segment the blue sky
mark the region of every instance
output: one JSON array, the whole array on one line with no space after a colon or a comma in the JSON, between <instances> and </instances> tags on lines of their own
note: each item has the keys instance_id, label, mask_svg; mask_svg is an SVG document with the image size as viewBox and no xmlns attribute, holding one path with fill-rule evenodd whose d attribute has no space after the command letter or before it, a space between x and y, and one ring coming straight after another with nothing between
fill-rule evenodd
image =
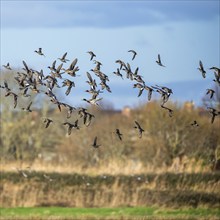
<instances>
[{"instance_id":1,"label":"blue sky","mask_svg":"<svg viewBox=\"0 0 220 220\"><path fill-rule=\"evenodd\" d=\"M70 60L78 57L81 77L76 78L76 84L80 90L74 95L81 101L81 90L87 85L83 84L85 72L95 66L89 60L88 50L94 51L97 57L103 64L103 72L110 76L110 84L118 93L102 94L105 99L113 103L115 107L134 104L147 98L145 97L137 98L137 91L132 90L133 83L126 80L123 81L111 74L118 67L115 63L115 59L121 59L131 64L134 70L138 65L140 73L148 84L164 84L187 81L196 81L203 80L197 69L199 60L203 61L204 67L219 66L220 54L220 29L220 5L219 1L151 1L7 1L1 0L1 66L8 62L14 67L22 67L22 59L34 68L48 72L47 68L53 61L67 52ZM166 68L159 67L155 61L159 52ZM131 55L127 51L131 49L136 50L138 54L134 61L131 61ZM33 51L42 46L45 57L40 57ZM206 78L208 85L212 79L211 71Z\"/></svg>"}]
</instances>

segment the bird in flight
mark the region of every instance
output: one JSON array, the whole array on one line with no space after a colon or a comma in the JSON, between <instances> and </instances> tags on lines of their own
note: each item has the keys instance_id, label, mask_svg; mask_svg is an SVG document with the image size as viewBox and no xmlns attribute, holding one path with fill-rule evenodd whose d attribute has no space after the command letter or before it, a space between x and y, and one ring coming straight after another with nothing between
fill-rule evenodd
<instances>
[{"instance_id":1,"label":"bird in flight","mask_svg":"<svg viewBox=\"0 0 220 220\"><path fill-rule=\"evenodd\" d=\"M97 148L98 148L102 145L99 144L98 146L97 141L97 135L94 139L92 146L92 147Z\"/></svg>"},{"instance_id":2,"label":"bird in flight","mask_svg":"<svg viewBox=\"0 0 220 220\"><path fill-rule=\"evenodd\" d=\"M118 128L116 128L115 133L119 139L120 140L122 140L122 135L123 135Z\"/></svg>"},{"instance_id":3,"label":"bird in flight","mask_svg":"<svg viewBox=\"0 0 220 220\"><path fill-rule=\"evenodd\" d=\"M215 92L213 89L207 89L206 95L207 93L207 95L210 94L210 100L212 98Z\"/></svg>"},{"instance_id":4,"label":"bird in flight","mask_svg":"<svg viewBox=\"0 0 220 220\"><path fill-rule=\"evenodd\" d=\"M204 69L202 61L200 59L199 64L198 70L202 73L203 78L206 78L206 71Z\"/></svg>"},{"instance_id":5,"label":"bird in flight","mask_svg":"<svg viewBox=\"0 0 220 220\"><path fill-rule=\"evenodd\" d=\"M32 104L32 102L30 102L28 106L26 108L22 108L22 110L29 112L33 112L32 111L30 108Z\"/></svg>"},{"instance_id":6,"label":"bird in flight","mask_svg":"<svg viewBox=\"0 0 220 220\"><path fill-rule=\"evenodd\" d=\"M95 57L97 56L91 51L86 52L89 53L91 57L90 60L90 61L93 60L94 56Z\"/></svg>"},{"instance_id":7,"label":"bird in flight","mask_svg":"<svg viewBox=\"0 0 220 220\"><path fill-rule=\"evenodd\" d=\"M82 100L85 101L90 104L95 106L99 106L98 101L102 100L102 98L92 98L88 100L88 99L83 98Z\"/></svg>"},{"instance_id":8,"label":"bird in flight","mask_svg":"<svg viewBox=\"0 0 220 220\"><path fill-rule=\"evenodd\" d=\"M51 122L52 124L53 120L48 118L45 118L44 123L46 124L45 127L46 128L48 128Z\"/></svg>"},{"instance_id":9,"label":"bird in flight","mask_svg":"<svg viewBox=\"0 0 220 220\"><path fill-rule=\"evenodd\" d=\"M42 48L38 48L40 49L33 51L40 55L45 57L45 56L42 51Z\"/></svg>"},{"instance_id":10,"label":"bird in flight","mask_svg":"<svg viewBox=\"0 0 220 220\"><path fill-rule=\"evenodd\" d=\"M133 53L132 61L133 60L134 60L137 54L137 52L133 50L129 50L127 51Z\"/></svg>"},{"instance_id":11,"label":"bird in flight","mask_svg":"<svg viewBox=\"0 0 220 220\"><path fill-rule=\"evenodd\" d=\"M142 136L142 132L143 134L144 130L136 120L135 122L135 126L133 127L137 129L139 134L139 138L143 137Z\"/></svg>"},{"instance_id":12,"label":"bird in flight","mask_svg":"<svg viewBox=\"0 0 220 220\"><path fill-rule=\"evenodd\" d=\"M74 82L67 79L66 79L61 83L63 83L62 87L67 86L68 87L65 93L67 95L69 95L70 91L71 91L72 87L75 87L75 83Z\"/></svg>"},{"instance_id":13,"label":"bird in flight","mask_svg":"<svg viewBox=\"0 0 220 220\"><path fill-rule=\"evenodd\" d=\"M2 65L3 67L9 70L11 70L10 64L8 62L6 65Z\"/></svg>"},{"instance_id":14,"label":"bird in flight","mask_svg":"<svg viewBox=\"0 0 220 220\"><path fill-rule=\"evenodd\" d=\"M62 62L65 63L70 60L66 59L67 53L68 52L64 53L64 54L61 58L57 58Z\"/></svg>"},{"instance_id":15,"label":"bird in flight","mask_svg":"<svg viewBox=\"0 0 220 220\"><path fill-rule=\"evenodd\" d=\"M13 96L14 102L14 107L15 109L17 105L17 101L18 95L12 92L13 91L8 91L10 92L6 92L8 93L4 96Z\"/></svg>"},{"instance_id":16,"label":"bird in flight","mask_svg":"<svg viewBox=\"0 0 220 220\"><path fill-rule=\"evenodd\" d=\"M207 109L208 109L210 114L212 115L211 122L212 124L214 121L216 116L220 115L220 111L217 110L211 107L207 107Z\"/></svg>"},{"instance_id":17,"label":"bird in flight","mask_svg":"<svg viewBox=\"0 0 220 220\"><path fill-rule=\"evenodd\" d=\"M161 104L161 107L167 110L169 114L169 117L172 117L173 115L173 110L165 106L163 105L165 104Z\"/></svg>"},{"instance_id":18,"label":"bird in flight","mask_svg":"<svg viewBox=\"0 0 220 220\"><path fill-rule=\"evenodd\" d=\"M68 127L68 135L70 135L72 130L72 128L74 128L79 129L78 124L78 120L76 120L74 124L72 124L68 122L63 123L63 125L67 125Z\"/></svg>"},{"instance_id":19,"label":"bird in flight","mask_svg":"<svg viewBox=\"0 0 220 220\"><path fill-rule=\"evenodd\" d=\"M156 60L156 63L161 66L164 67L165 67L162 63L161 61L160 54L158 54L158 60Z\"/></svg>"},{"instance_id":20,"label":"bird in flight","mask_svg":"<svg viewBox=\"0 0 220 220\"><path fill-rule=\"evenodd\" d=\"M199 125L195 119L191 124L192 127L198 127Z\"/></svg>"}]
</instances>

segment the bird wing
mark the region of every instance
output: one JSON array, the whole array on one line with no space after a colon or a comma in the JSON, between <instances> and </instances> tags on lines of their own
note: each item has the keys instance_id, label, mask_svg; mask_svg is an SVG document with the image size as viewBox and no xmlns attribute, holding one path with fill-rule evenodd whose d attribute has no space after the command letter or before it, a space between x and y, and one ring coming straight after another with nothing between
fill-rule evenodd
<instances>
[{"instance_id":1,"label":"bird wing","mask_svg":"<svg viewBox=\"0 0 220 220\"><path fill-rule=\"evenodd\" d=\"M72 86L69 86L66 91L65 94L68 95L69 95L69 94L71 90Z\"/></svg>"},{"instance_id":2,"label":"bird wing","mask_svg":"<svg viewBox=\"0 0 220 220\"><path fill-rule=\"evenodd\" d=\"M159 55L158 53L158 62L161 63L160 53Z\"/></svg>"},{"instance_id":3,"label":"bird wing","mask_svg":"<svg viewBox=\"0 0 220 220\"><path fill-rule=\"evenodd\" d=\"M138 97L140 97L141 96L143 92L143 88L142 87L139 91Z\"/></svg>"},{"instance_id":4,"label":"bird wing","mask_svg":"<svg viewBox=\"0 0 220 220\"><path fill-rule=\"evenodd\" d=\"M63 63L61 63L56 70L57 73L59 73L63 65Z\"/></svg>"},{"instance_id":5,"label":"bird wing","mask_svg":"<svg viewBox=\"0 0 220 220\"><path fill-rule=\"evenodd\" d=\"M55 67L56 61L56 59L52 64L52 68L55 69L57 69Z\"/></svg>"},{"instance_id":6,"label":"bird wing","mask_svg":"<svg viewBox=\"0 0 220 220\"><path fill-rule=\"evenodd\" d=\"M97 135L94 139L94 141L93 146L97 146Z\"/></svg>"},{"instance_id":7,"label":"bird wing","mask_svg":"<svg viewBox=\"0 0 220 220\"><path fill-rule=\"evenodd\" d=\"M154 90L149 90L148 93L148 101L150 101L151 100L152 92Z\"/></svg>"},{"instance_id":8,"label":"bird wing","mask_svg":"<svg viewBox=\"0 0 220 220\"><path fill-rule=\"evenodd\" d=\"M66 59L65 58L67 54L67 51L62 57L62 59Z\"/></svg>"},{"instance_id":9,"label":"bird wing","mask_svg":"<svg viewBox=\"0 0 220 220\"><path fill-rule=\"evenodd\" d=\"M69 123L68 132L69 136L71 133L72 127Z\"/></svg>"},{"instance_id":10,"label":"bird wing","mask_svg":"<svg viewBox=\"0 0 220 220\"><path fill-rule=\"evenodd\" d=\"M212 114L211 123L213 123L216 115L214 113Z\"/></svg>"},{"instance_id":11,"label":"bird wing","mask_svg":"<svg viewBox=\"0 0 220 220\"><path fill-rule=\"evenodd\" d=\"M25 61L23 61L23 64L26 70L29 71L29 69Z\"/></svg>"},{"instance_id":12,"label":"bird wing","mask_svg":"<svg viewBox=\"0 0 220 220\"><path fill-rule=\"evenodd\" d=\"M47 118L46 120L46 124L45 128L48 128L50 123L50 122Z\"/></svg>"},{"instance_id":13,"label":"bird wing","mask_svg":"<svg viewBox=\"0 0 220 220\"><path fill-rule=\"evenodd\" d=\"M139 129L140 127L141 129L140 125L136 120L135 123Z\"/></svg>"},{"instance_id":14,"label":"bird wing","mask_svg":"<svg viewBox=\"0 0 220 220\"><path fill-rule=\"evenodd\" d=\"M70 66L70 69L74 69L75 66L78 60L77 58L75 59L74 59Z\"/></svg>"},{"instance_id":15,"label":"bird wing","mask_svg":"<svg viewBox=\"0 0 220 220\"><path fill-rule=\"evenodd\" d=\"M203 70L204 68L203 69L203 64L201 60L200 59L199 64L201 69Z\"/></svg>"},{"instance_id":16,"label":"bird wing","mask_svg":"<svg viewBox=\"0 0 220 220\"><path fill-rule=\"evenodd\" d=\"M15 93L14 96L14 108L16 108L17 104L17 97L18 97Z\"/></svg>"},{"instance_id":17,"label":"bird wing","mask_svg":"<svg viewBox=\"0 0 220 220\"><path fill-rule=\"evenodd\" d=\"M32 104L32 102L30 102L30 103L27 107L27 109L31 109L30 108Z\"/></svg>"},{"instance_id":18,"label":"bird wing","mask_svg":"<svg viewBox=\"0 0 220 220\"><path fill-rule=\"evenodd\" d=\"M89 72L85 72L87 73L87 76L90 82L94 81L93 80Z\"/></svg>"}]
</instances>

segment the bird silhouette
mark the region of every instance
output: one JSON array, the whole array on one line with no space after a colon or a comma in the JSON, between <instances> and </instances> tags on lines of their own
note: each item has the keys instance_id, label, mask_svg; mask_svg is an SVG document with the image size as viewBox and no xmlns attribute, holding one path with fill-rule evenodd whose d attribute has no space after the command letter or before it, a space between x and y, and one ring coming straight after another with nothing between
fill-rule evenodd
<instances>
[{"instance_id":1,"label":"bird silhouette","mask_svg":"<svg viewBox=\"0 0 220 220\"><path fill-rule=\"evenodd\" d=\"M210 94L210 98L211 100L215 92L213 89L207 89L206 95Z\"/></svg>"},{"instance_id":2,"label":"bird silhouette","mask_svg":"<svg viewBox=\"0 0 220 220\"><path fill-rule=\"evenodd\" d=\"M122 141L122 138L123 134L119 132L121 131L117 128L116 127L115 133L116 135L119 139L120 140Z\"/></svg>"},{"instance_id":3,"label":"bird silhouette","mask_svg":"<svg viewBox=\"0 0 220 220\"><path fill-rule=\"evenodd\" d=\"M161 61L160 54L158 54L158 60L156 60L156 63L160 66L165 67L162 63Z\"/></svg>"},{"instance_id":4,"label":"bird silhouette","mask_svg":"<svg viewBox=\"0 0 220 220\"><path fill-rule=\"evenodd\" d=\"M63 103L64 106L67 110L67 118L70 118L72 114L73 111L77 109L76 108L70 105Z\"/></svg>"},{"instance_id":5,"label":"bird silhouette","mask_svg":"<svg viewBox=\"0 0 220 220\"><path fill-rule=\"evenodd\" d=\"M8 93L4 95L7 97L8 96L13 96L14 104L14 108L16 108L17 104L18 95L11 91L8 91L10 92L6 92Z\"/></svg>"},{"instance_id":6,"label":"bird silhouette","mask_svg":"<svg viewBox=\"0 0 220 220\"><path fill-rule=\"evenodd\" d=\"M62 62L65 63L70 60L66 59L67 53L68 52L64 53L64 54L61 58L57 58Z\"/></svg>"},{"instance_id":7,"label":"bird silhouette","mask_svg":"<svg viewBox=\"0 0 220 220\"><path fill-rule=\"evenodd\" d=\"M48 68L52 71L56 71L56 66L55 68L56 63L56 59L52 64L51 68L49 65Z\"/></svg>"},{"instance_id":8,"label":"bird silhouette","mask_svg":"<svg viewBox=\"0 0 220 220\"><path fill-rule=\"evenodd\" d=\"M220 78L220 68L214 67L214 66L208 69L213 70L214 70L214 73L218 73L217 74Z\"/></svg>"},{"instance_id":9,"label":"bird silhouette","mask_svg":"<svg viewBox=\"0 0 220 220\"><path fill-rule=\"evenodd\" d=\"M144 88L144 89L148 91L148 101L150 101L152 96L152 91L153 93L154 89L150 87L145 85Z\"/></svg>"},{"instance_id":10,"label":"bird silhouette","mask_svg":"<svg viewBox=\"0 0 220 220\"><path fill-rule=\"evenodd\" d=\"M215 117L219 115L220 115L220 111L217 110L211 107L207 107L207 109L208 109L210 114L212 115L211 122L212 123L214 123Z\"/></svg>"},{"instance_id":11,"label":"bird silhouette","mask_svg":"<svg viewBox=\"0 0 220 220\"><path fill-rule=\"evenodd\" d=\"M28 106L26 108L22 108L22 110L29 112L33 112L32 111L30 108L32 104L32 102L30 102Z\"/></svg>"},{"instance_id":12,"label":"bird silhouette","mask_svg":"<svg viewBox=\"0 0 220 220\"><path fill-rule=\"evenodd\" d=\"M133 50L131 50L127 51L133 53L132 60L134 60L137 54L137 52Z\"/></svg>"},{"instance_id":13,"label":"bird silhouette","mask_svg":"<svg viewBox=\"0 0 220 220\"><path fill-rule=\"evenodd\" d=\"M74 123L74 124L67 122L63 123L63 125L67 125L68 129L68 135L70 135L72 131L72 127L73 128L79 129L78 122L78 121L77 119Z\"/></svg>"},{"instance_id":14,"label":"bird silhouette","mask_svg":"<svg viewBox=\"0 0 220 220\"><path fill-rule=\"evenodd\" d=\"M192 127L198 127L199 125L195 119L191 124Z\"/></svg>"},{"instance_id":15,"label":"bird silhouette","mask_svg":"<svg viewBox=\"0 0 220 220\"><path fill-rule=\"evenodd\" d=\"M42 51L42 48L38 48L40 49L33 51L40 55L45 57L45 56Z\"/></svg>"},{"instance_id":16,"label":"bird silhouette","mask_svg":"<svg viewBox=\"0 0 220 220\"><path fill-rule=\"evenodd\" d=\"M123 80L123 76L120 72L119 68L116 69L118 70L112 73L115 74L117 76L121 77Z\"/></svg>"},{"instance_id":17,"label":"bird silhouette","mask_svg":"<svg viewBox=\"0 0 220 220\"><path fill-rule=\"evenodd\" d=\"M94 148L98 148L102 145L98 144L97 143L97 135L94 139L92 146Z\"/></svg>"},{"instance_id":18,"label":"bird silhouette","mask_svg":"<svg viewBox=\"0 0 220 220\"><path fill-rule=\"evenodd\" d=\"M161 104L161 107L167 110L169 114L169 117L172 117L173 115L174 110L173 112L173 110Z\"/></svg>"},{"instance_id":19,"label":"bird silhouette","mask_svg":"<svg viewBox=\"0 0 220 220\"><path fill-rule=\"evenodd\" d=\"M48 128L51 122L52 124L53 120L48 118L45 118L44 121L45 125L46 123L45 128Z\"/></svg>"},{"instance_id":20,"label":"bird silhouette","mask_svg":"<svg viewBox=\"0 0 220 220\"><path fill-rule=\"evenodd\" d=\"M212 80L216 83L217 83L218 86L220 86L220 74L219 74L216 72L214 72L215 79Z\"/></svg>"},{"instance_id":21,"label":"bird silhouette","mask_svg":"<svg viewBox=\"0 0 220 220\"><path fill-rule=\"evenodd\" d=\"M144 131L144 130L137 121L135 121L135 125L134 128L138 130L139 136L139 138L142 138L142 134Z\"/></svg>"},{"instance_id":22,"label":"bird silhouette","mask_svg":"<svg viewBox=\"0 0 220 220\"><path fill-rule=\"evenodd\" d=\"M118 59L119 60L117 60L114 62L120 64L120 69L121 71L123 67L126 67L126 65L123 61Z\"/></svg>"},{"instance_id":23,"label":"bird silhouette","mask_svg":"<svg viewBox=\"0 0 220 220\"><path fill-rule=\"evenodd\" d=\"M204 69L202 61L200 59L199 64L198 70L202 73L203 78L206 78L206 71Z\"/></svg>"},{"instance_id":24,"label":"bird silhouette","mask_svg":"<svg viewBox=\"0 0 220 220\"><path fill-rule=\"evenodd\" d=\"M91 51L86 52L89 53L91 57L90 56L90 61L93 60L94 56L95 57L97 56Z\"/></svg>"},{"instance_id":25,"label":"bird silhouette","mask_svg":"<svg viewBox=\"0 0 220 220\"><path fill-rule=\"evenodd\" d=\"M5 64L7 65L2 65L3 67L9 70L12 70L9 63Z\"/></svg>"},{"instance_id":26,"label":"bird silhouette","mask_svg":"<svg viewBox=\"0 0 220 220\"><path fill-rule=\"evenodd\" d=\"M70 91L71 91L72 87L75 87L75 83L74 82L67 79L66 78L63 82L63 83L62 87L67 86L68 87L65 93L67 95L69 95Z\"/></svg>"},{"instance_id":27,"label":"bird silhouette","mask_svg":"<svg viewBox=\"0 0 220 220\"><path fill-rule=\"evenodd\" d=\"M81 100L85 101L90 104L95 106L99 106L98 101L102 100L104 98L96 98L86 99L84 98Z\"/></svg>"},{"instance_id":28,"label":"bird silhouette","mask_svg":"<svg viewBox=\"0 0 220 220\"><path fill-rule=\"evenodd\" d=\"M70 66L68 67L70 68L64 69L63 67L62 71L63 70L68 74L73 77L76 77L76 72L80 71L79 70L79 67L77 66L76 65L78 61L78 60L76 57L72 62Z\"/></svg>"}]
</instances>

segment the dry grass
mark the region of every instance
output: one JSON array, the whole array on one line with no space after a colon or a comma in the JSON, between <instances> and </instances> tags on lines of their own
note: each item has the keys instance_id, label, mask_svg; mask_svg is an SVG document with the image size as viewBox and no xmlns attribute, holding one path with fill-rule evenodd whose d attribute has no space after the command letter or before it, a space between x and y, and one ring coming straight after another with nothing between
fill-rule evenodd
<instances>
[{"instance_id":1,"label":"dry grass","mask_svg":"<svg viewBox=\"0 0 220 220\"><path fill-rule=\"evenodd\" d=\"M37 172L27 173L29 177L26 178L19 174L11 173L1 173L1 203L3 207L19 207L48 206L81 207L110 207L133 206L150 206L155 205L167 207L183 207L185 206L196 207L200 206L215 207L219 205L220 195L218 190L220 186L220 177L218 173L214 174L209 173L199 174L175 174L171 173L155 174L118 175L96 175L76 174L46 173L53 180L50 181L44 177L45 172Z\"/></svg>"},{"instance_id":2,"label":"dry grass","mask_svg":"<svg viewBox=\"0 0 220 220\"><path fill-rule=\"evenodd\" d=\"M155 167L154 165L144 164L140 161L128 160L125 161L121 160L112 160L111 163L100 163L94 166L82 166L79 164L73 162L71 163L52 162L48 162L40 160L35 160L31 162L23 161L22 162L16 161L7 161L1 160L0 167L0 172L14 172L18 168L24 170L30 170L38 172L53 173L53 172L64 173L69 173L69 174L73 173L93 175L107 174L112 175L118 175L122 174L126 175L130 175L146 173L152 173L159 174L168 172L179 173L205 173L210 171L210 166L204 166L202 160L196 161L194 159L190 160L186 158L184 159L188 162L186 166L185 163L180 163L179 159L175 158L170 166L164 165L160 167Z\"/></svg>"}]
</instances>

